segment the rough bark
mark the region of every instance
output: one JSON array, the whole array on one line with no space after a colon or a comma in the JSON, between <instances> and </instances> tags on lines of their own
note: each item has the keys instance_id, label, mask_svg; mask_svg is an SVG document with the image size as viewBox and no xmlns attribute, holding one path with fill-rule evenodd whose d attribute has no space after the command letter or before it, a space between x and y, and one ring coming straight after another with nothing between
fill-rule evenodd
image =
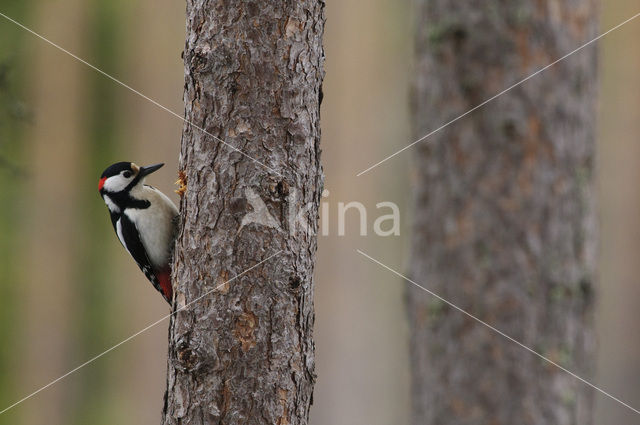
<instances>
[{"instance_id":1,"label":"rough bark","mask_svg":"<svg viewBox=\"0 0 640 425\"><path fill-rule=\"evenodd\" d=\"M587 378L591 375L593 340L591 325L596 243L593 198L595 137L596 51L592 45L418 145L416 152L415 217L410 275L447 299L560 364ZM413 112L415 137L422 136L596 36L597 9L594 0L489 1L417 0L416 65ZM590 424L592 391L582 383L420 291L408 289L408 305L412 330L413 404L412 415L414 424Z\"/></svg>"},{"instance_id":2,"label":"rough bark","mask_svg":"<svg viewBox=\"0 0 640 425\"><path fill-rule=\"evenodd\" d=\"M176 244L174 271L175 300L177 307L188 306L176 314L170 329L167 393L163 424L307 424L314 380L313 311L313 267L315 254L318 206L322 189L322 175L319 161L320 147L319 107L323 69L322 33L324 25L323 0L294 2L285 0L229 1L187 0L187 39L184 53L186 118L276 171L275 173L192 127L184 126L180 164L188 187L181 202L182 228ZM258 196L276 221L242 224L245 217L259 206ZM283 252L233 281L224 283L279 251ZM193 304L189 303L221 284L225 284ZM305 208L300 220L296 220L299 208ZM307 232L301 222L309 224Z\"/></svg>"}]
</instances>

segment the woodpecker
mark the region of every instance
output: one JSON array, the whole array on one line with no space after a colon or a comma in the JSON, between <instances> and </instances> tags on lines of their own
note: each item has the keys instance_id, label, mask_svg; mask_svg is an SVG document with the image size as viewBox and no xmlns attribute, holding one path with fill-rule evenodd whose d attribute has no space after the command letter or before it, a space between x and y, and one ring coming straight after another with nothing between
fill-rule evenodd
<instances>
[{"instance_id":1,"label":"woodpecker","mask_svg":"<svg viewBox=\"0 0 640 425\"><path fill-rule=\"evenodd\" d=\"M162 167L163 163L142 167L130 162L118 162L108 167L102 174L99 181L99 192L108 208L114 229L119 240L146 276L170 305L172 301L171 268L170 264L174 240L177 232L178 209L168 197L157 189L144 183L145 177Z\"/></svg>"}]
</instances>

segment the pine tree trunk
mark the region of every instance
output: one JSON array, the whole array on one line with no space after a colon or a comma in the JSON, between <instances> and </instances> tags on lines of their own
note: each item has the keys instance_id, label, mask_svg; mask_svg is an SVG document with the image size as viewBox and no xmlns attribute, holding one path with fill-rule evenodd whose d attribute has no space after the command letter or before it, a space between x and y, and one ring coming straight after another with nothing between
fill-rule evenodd
<instances>
[{"instance_id":1,"label":"pine tree trunk","mask_svg":"<svg viewBox=\"0 0 640 425\"><path fill-rule=\"evenodd\" d=\"M187 39L184 54L186 82L184 99L187 119L264 164L266 168L191 126L184 126L180 165L188 187L181 202L182 226L176 245L174 269L175 303L179 310L171 324L166 405L163 424L307 424L314 382L313 307L313 268L315 256L318 206L322 188L322 175L319 161L320 147L319 107L323 69L322 33L324 25L323 0L295 2L279 0L223 1L187 0Z\"/></svg>"},{"instance_id":2,"label":"pine tree trunk","mask_svg":"<svg viewBox=\"0 0 640 425\"><path fill-rule=\"evenodd\" d=\"M593 335L591 327L596 243L593 180L595 147L596 49L591 45L416 146L415 218L410 269L412 278L450 301L581 376L590 378L593 359ZM414 90L414 135L419 138L596 36L598 10L594 0L548 1L455 2L451 0L417 0L416 71ZM407 293L412 330L413 424L590 424L592 393L587 386L428 295L410 288Z\"/></svg>"}]
</instances>

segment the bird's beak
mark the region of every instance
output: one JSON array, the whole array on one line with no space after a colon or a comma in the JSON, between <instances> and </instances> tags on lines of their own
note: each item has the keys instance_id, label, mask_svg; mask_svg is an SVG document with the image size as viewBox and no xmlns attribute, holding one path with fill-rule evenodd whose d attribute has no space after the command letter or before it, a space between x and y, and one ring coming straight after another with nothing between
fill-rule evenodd
<instances>
[{"instance_id":1,"label":"bird's beak","mask_svg":"<svg viewBox=\"0 0 640 425\"><path fill-rule=\"evenodd\" d=\"M148 166L140 167L138 175L141 177L143 177L152 173L156 171L161 168L164 164L165 163L158 163L160 164L156 164Z\"/></svg>"}]
</instances>

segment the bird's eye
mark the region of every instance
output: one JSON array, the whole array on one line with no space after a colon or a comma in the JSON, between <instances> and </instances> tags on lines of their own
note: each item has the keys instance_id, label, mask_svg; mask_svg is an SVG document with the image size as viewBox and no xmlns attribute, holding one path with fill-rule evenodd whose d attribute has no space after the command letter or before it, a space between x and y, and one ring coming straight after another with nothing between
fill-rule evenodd
<instances>
[{"instance_id":1,"label":"bird's eye","mask_svg":"<svg viewBox=\"0 0 640 425\"><path fill-rule=\"evenodd\" d=\"M123 176L126 178L128 178L132 176L132 172L127 170L123 172Z\"/></svg>"}]
</instances>

